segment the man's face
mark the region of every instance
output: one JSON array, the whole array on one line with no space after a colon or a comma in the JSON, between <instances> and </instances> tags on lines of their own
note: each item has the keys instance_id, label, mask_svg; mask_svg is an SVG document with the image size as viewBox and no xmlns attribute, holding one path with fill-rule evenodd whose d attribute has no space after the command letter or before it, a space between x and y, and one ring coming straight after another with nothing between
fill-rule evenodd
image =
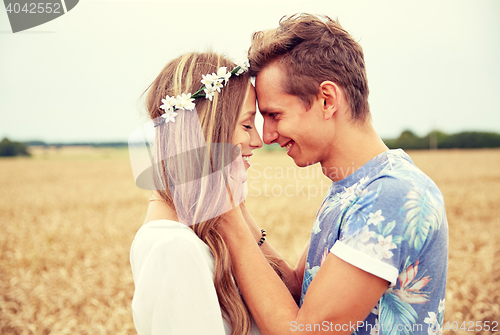
<instances>
[{"instance_id":1,"label":"man's face","mask_svg":"<svg viewBox=\"0 0 500 335\"><path fill-rule=\"evenodd\" d=\"M263 134L263 139L266 144L278 143L282 147L287 147L287 153L294 161L297 166L304 167L315 163L321 161L322 151L323 145L320 134L320 129L323 125L321 122L321 112L318 108L320 103L320 99L315 99L309 111L302 100L296 96L285 93L282 87L282 80L286 80L285 75L279 64L275 62L270 65L260 72L256 79L256 90L259 109L264 119Z\"/></svg>"}]
</instances>

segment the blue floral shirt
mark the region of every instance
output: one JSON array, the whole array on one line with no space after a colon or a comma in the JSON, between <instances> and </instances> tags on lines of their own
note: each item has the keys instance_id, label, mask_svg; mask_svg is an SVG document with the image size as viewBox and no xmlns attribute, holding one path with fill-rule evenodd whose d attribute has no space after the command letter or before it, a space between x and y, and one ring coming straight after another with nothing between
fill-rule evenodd
<instances>
[{"instance_id":1,"label":"blue floral shirt","mask_svg":"<svg viewBox=\"0 0 500 335\"><path fill-rule=\"evenodd\" d=\"M314 222L302 288L301 305L310 284L329 252L359 268L386 280L390 283L389 287L363 323L359 322L357 328L349 328L356 334L441 334L443 325L448 252L448 229L443 196L433 181L415 166L409 156L402 149L385 151L344 179L332 184Z\"/></svg>"}]
</instances>

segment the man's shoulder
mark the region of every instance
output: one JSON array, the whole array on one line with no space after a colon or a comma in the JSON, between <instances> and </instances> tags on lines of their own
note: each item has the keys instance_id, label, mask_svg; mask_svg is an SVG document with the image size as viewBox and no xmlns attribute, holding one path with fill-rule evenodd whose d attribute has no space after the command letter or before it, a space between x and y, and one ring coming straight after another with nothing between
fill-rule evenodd
<instances>
[{"instance_id":1,"label":"man's shoulder","mask_svg":"<svg viewBox=\"0 0 500 335\"><path fill-rule=\"evenodd\" d=\"M336 217L342 216L346 217L361 210L365 211L373 207L376 211L382 207L391 210L399 215L406 211L412 201L425 202L430 201L434 209L444 207L444 202L441 192L431 178L418 168L403 150L390 150L378 156L366 167L364 171L360 170L355 180L351 180L348 186L342 184L338 185L333 184L318 212L317 219L320 221L332 219L332 215Z\"/></svg>"},{"instance_id":2,"label":"man's shoulder","mask_svg":"<svg viewBox=\"0 0 500 335\"><path fill-rule=\"evenodd\" d=\"M411 191L425 192L429 192L442 198L440 190L431 178L415 165L409 156L402 150L399 149L397 150L391 150L387 152L383 168L380 169L379 173L372 177L366 187L372 189L376 187L382 187L381 183L387 191L394 193L407 193Z\"/></svg>"}]
</instances>

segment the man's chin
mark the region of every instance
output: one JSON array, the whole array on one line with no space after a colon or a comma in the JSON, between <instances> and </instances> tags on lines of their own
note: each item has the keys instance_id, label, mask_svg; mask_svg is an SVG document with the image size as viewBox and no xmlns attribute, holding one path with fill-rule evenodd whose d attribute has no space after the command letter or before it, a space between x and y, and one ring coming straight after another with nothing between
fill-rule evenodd
<instances>
[{"instance_id":1,"label":"man's chin","mask_svg":"<svg viewBox=\"0 0 500 335\"><path fill-rule=\"evenodd\" d=\"M305 164L301 162L294 161L296 165L297 166L301 168L307 167L308 165L309 164Z\"/></svg>"},{"instance_id":2,"label":"man's chin","mask_svg":"<svg viewBox=\"0 0 500 335\"><path fill-rule=\"evenodd\" d=\"M300 157L294 158L292 156L292 158L297 166L302 168L315 164L315 162L304 160L300 159Z\"/></svg>"}]
</instances>

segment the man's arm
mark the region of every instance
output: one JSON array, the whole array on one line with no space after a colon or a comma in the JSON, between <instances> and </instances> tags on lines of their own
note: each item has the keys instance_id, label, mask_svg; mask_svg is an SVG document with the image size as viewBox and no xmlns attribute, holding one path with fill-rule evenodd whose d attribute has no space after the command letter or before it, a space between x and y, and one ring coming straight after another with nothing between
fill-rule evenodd
<instances>
[{"instance_id":1,"label":"man's arm","mask_svg":"<svg viewBox=\"0 0 500 335\"><path fill-rule=\"evenodd\" d=\"M308 289L302 308L298 307L288 289L269 265L261 252L244 220L240 209L236 209L223 216L221 231L230 251L238 285L246 303L262 334L292 334L309 324L332 325L334 331L336 325L340 325L340 333L349 334L353 333L352 325L365 319L388 287L388 282L351 265L332 254L329 254ZM323 333L324 329L318 328L307 334Z\"/></svg>"},{"instance_id":2,"label":"man's arm","mask_svg":"<svg viewBox=\"0 0 500 335\"><path fill-rule=\"evenodd\" d=\"M303 278L309 243L308 241L301 254L295 268L291 267L268 241L267 241L260 246L261 252L275 262L281 275L281 279L285 284L298 305L300 300ZM255 240L259 241L261 237L261 230L249 212L244 203L243 202L240 206L243 217Z\"/></svg>"},{"instance_id":3,"label":"man's arm","mask_svg":"<svg viewBox=\"0 0 500 335\"><path fill-rule=\"evenodd\" d=\"M307 259L308 252L310 243L310 238L305 245L301 253L301 255L297 264L294 270L296 276L298 281L302 284L305 270L305 266ZM300 295L299 298L300 300Z\"/></svg>"}]
</instances>

